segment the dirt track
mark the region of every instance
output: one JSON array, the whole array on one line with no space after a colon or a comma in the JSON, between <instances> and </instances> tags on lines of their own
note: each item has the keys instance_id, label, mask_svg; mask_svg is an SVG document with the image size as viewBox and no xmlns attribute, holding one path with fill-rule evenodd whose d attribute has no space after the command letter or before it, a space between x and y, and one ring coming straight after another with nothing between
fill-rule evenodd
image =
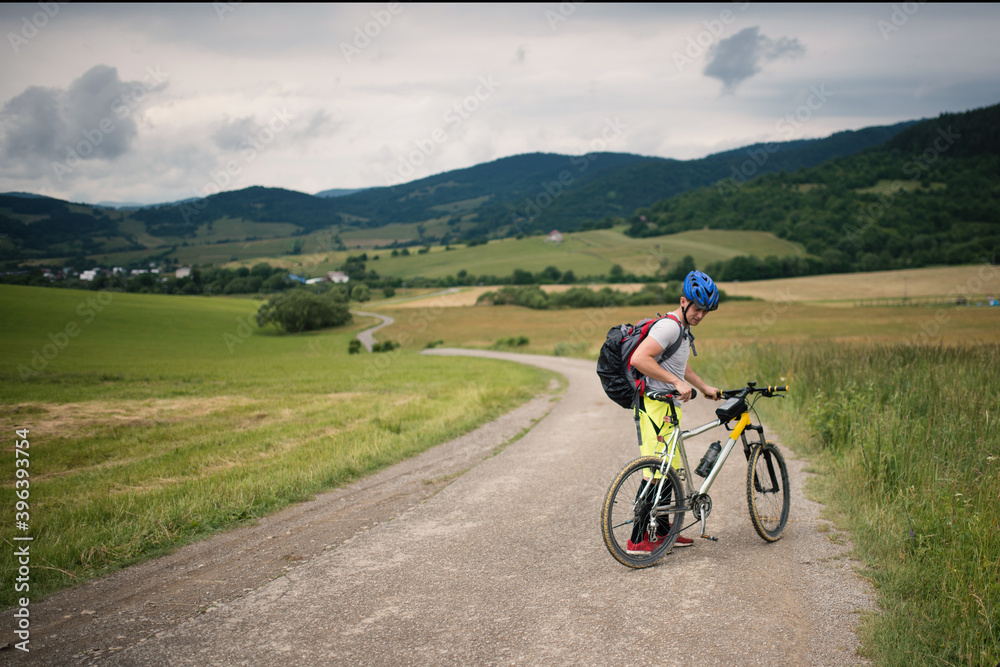
<instances>
[{"instance_id":1,"label":"dirt track","mask_svg":"<svg viewBox=\"0 0 1000 667\"><path fill-rule=\"evenodd\" d=\"M622 567L605 551L598 525L600 502L614 473L637 453L631 417L603 396L591 362L516 354L482 353L552 368L567 376L570 385L560 401L545 395L486 427L349 487L323 496L251 526L185 548L172 555L55 596L32 607L31 654L0 650L0 662L15 664L214 665L467 664L583 664L814 665L859 664L853 630L859 609L871 609L871 596L819 514L820 507L802 497L803 463L784 448L794 485L791 520L781 541L767 545L755 534L747 517L742 456L731 458L712 491L714 506L709 526L719 543L698 540L693 548L679 549L651 569L635 571ZM684 407L687 426L709 420L714 403L700 399ZM690 446L695 458L715 436ZM12 620L6 614L0 625L9 637Z\"/></svg>"}]
</instances>

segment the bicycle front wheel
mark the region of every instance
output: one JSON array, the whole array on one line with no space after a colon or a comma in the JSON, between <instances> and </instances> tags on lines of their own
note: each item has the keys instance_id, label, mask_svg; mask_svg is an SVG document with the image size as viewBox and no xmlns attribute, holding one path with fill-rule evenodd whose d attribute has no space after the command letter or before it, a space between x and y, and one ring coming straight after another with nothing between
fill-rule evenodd
<instances>
[{"instance_id":1,"label":"bicycle front wheel","mask_svg":"<svg viewBox=\"0 0 1000 667\"><path fill-rule=\"evenodd\" d=\"M604 541L611 555L622 564L634 568L643 568L651 566L671 549L683 526L684 514L684 498L680 478L671 467L661 477L657 471L663 461L659 458L650 456L636 459L623 468L610 485L603 504L601 518ZM659 502L655 501L658 490Z\"/></svg>"},{"instance_id":2,"label":"bicycle front wheel","mask_svg":"<svg viewBox=\"0 0 1000 667\"><path fill-rule=\"evenodd\" d=\"M755 530L765 541L772 542L779 539L788 520L790 504L790 493L787 468L782 456L774 444L769 441L762 445L758 443L753 446L748 463L747 478L747 497L750 517Z\"/></svg>"}]
</instances>

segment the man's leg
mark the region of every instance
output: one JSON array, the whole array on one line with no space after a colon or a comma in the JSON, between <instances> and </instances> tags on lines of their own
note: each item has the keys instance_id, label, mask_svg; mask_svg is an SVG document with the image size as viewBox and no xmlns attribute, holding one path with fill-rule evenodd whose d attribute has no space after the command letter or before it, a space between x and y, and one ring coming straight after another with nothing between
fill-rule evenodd
<instances>
[{"instance_id":1,"label":"man's leg","mask_svg":"<svg viewBox=\"0 0 1000 667\"><path fill-rule=\"evenodd\" d=\"M640 452L642 456L653 455L658 451L662 451L670 439L674 427L670 422L668 418L670 407L668 403L657 401L647 401L641 400L639 405L640 429L642 436L640 447ZM648 528L648 508L642 518L639 532L633 531L633 542L638 533L640 541ZM679 534L675 542L675 547L683 547L692 546L694 541ZM670 524L664 523L657 526L657 538L663 538L668 534L671 528ZM675 452L671 464L675 469L679 469L681 464L679 452ZM667 490L665 496L660 499L661 504L672 501L671 491ZM675 412L679 423L682 417L682 410L678 407ZM651 470L649 475L651 479L660 477L659 473Z\"/></svg>"}]
</instances>

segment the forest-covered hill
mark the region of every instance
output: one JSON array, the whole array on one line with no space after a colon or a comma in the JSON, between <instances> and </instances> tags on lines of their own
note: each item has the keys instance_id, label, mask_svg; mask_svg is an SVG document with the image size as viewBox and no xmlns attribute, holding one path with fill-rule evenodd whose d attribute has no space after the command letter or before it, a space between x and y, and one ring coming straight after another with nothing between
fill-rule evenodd
<instances>
[{"instance_id":1,"label":"forest-covered hill","mask_svg":"<svg viewBox=\"0 0 1000 667\"><path fill-rule=\"evenodd\" d=\"M720 280L747 280L811 274L879 270L987 261L995 263L1000 239L1000 105L947 115L911 126L883 144L856 155L835 159L810 169L766 175L744 181L735 177L667 199L635 212L630 218L629 234L636 237L661 235L691 229L758 229L804 245L811 257L767 258L739 257L705 268Z\"/></svg>"}]
</instances>

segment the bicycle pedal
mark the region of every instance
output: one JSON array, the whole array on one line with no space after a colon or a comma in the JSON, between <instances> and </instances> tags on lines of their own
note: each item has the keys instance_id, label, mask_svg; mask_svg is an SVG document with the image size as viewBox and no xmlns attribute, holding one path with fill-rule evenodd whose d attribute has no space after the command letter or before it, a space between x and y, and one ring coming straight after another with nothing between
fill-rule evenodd
<instances>
[{"instance_id":1,"label":"bicycle pedal","mask_svg":"<svg viewBox=\"0 0 1000 667\"><path fill-rule=\"evenodd\" d=\"M707 534L703 534L699 536L704 539L710 540L714 542L718 542L718 538L715 537Z\"/></svg>"}]
</instances>

